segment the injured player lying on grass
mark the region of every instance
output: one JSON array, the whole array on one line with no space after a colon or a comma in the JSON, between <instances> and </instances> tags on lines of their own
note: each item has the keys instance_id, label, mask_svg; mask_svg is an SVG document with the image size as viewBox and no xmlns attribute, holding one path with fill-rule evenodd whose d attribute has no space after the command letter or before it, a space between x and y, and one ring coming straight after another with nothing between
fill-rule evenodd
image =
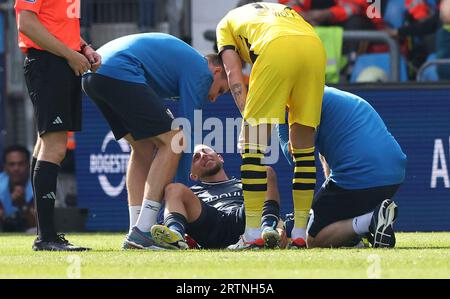
<instances>
[{"instance_id":1,"label":"injured player lying on grass","mask_svg":"<svg viewBox=\"0 0 450 299\"><path fill-rule=\"evenodd\" d=\"M244 248L248 249L269 248L281 248L286 247L287 241L283 223L280 219L279 196L275 172L267 166L268 189L267 197L265 201L261 224L261 237L254 242L243 244L241 237L245 228L245 214L241 180L234 178L229 178L223 167L225 159L211 148L204 145L197 145L194 151L191 167L191 179L199 181L198 184L189 188L182 184L170 184L165 189L165 199L164 225L154 225L151 229L151 234L155 242L164 249L188 249L188 240L195 240L195 246L206 249ZM185 233L190 237L186 240Z\"/></svg>"}]
</instances>

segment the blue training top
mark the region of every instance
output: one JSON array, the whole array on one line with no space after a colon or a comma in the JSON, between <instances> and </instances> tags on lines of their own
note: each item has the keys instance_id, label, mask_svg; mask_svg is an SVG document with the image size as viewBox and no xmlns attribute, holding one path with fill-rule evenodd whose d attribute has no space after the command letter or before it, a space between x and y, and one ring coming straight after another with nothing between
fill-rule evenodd
<instances>
[{"instance_id":1,"label":"blue training top","mask_svg":"<svg viewBox=\"0 0 450 299\"><path fill-rule=\"evenodd\" d=\"M102 57L102 64L97 73L112 78L129 82L147 84L162 98L179 99L178 117L189 119L191 126L191 147L193 146L194 110L200 109L209 102L207 97L213 80L213 76L208 67L207 59L192 47L179 39L170 35L161 33L146 33L126 36L114 40L104 45L97 51ZM189 184L188 178L190 171L191 154L184 153L180 161L177 177L177 181L185 184Z\"/></svg>"},{"instance_id":2,"label":"blue training top","mask_svg":"<svg viewBox=\"0 0 450 299\"><path fill-rule=\"evenodd\" d=\"M9 217L18 211L18 208L14 206L10 191L9 184L9 176L4 172L0 172L0 208L3 208L4 212L4 216ZM27 182L25 189L25 201L28 205L33 199L33 192L30 178Z\"/></svg>"},{"instance_id":3,"label":"blue training top","mask_svg":"<svg viewBox=\"0 0 450 299\"><path fill-rule=\"evenodd\" d=\"M405 177L406 157L398 143L387 129L382 119L370 104L356 95L333 88L326 87L323 99L321 122L317 131L315 144L320 154L324 156L331 170L330 178L339 186L345 189L361 189L402 183ZM281 146L286 157L292 166L291 157L287 150L287 125L280 125L279 129Z\"/></svg>"}]
</instances>

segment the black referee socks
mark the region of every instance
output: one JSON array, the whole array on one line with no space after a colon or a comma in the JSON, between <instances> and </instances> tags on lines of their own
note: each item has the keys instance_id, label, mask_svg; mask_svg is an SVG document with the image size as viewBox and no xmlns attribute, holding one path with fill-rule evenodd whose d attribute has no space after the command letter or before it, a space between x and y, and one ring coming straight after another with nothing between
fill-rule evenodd
<instances>
[{"instance_id":1,"label":"black referee socks","mask_svg":"<svg viewBox=\"0 0 450 299\"><path fill-rule=\"evenodd\" d=\"M37 215L40 240L51 241L56 238L56 233L54 223L54 211L56 196L57 177L59 168L59 165L50 162L38 160L35 165L33 182L35 194L34 193Z\"/></svg>"}]
</instances>

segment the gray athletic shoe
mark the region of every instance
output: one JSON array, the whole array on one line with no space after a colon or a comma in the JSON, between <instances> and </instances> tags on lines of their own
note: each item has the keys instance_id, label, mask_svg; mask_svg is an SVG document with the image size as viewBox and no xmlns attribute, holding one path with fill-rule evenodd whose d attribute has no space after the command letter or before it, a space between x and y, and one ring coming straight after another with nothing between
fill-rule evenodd
<instances>
[{"instance_id":1,"label":"gray athletic shoe","mask_svg":"<svg viewBox=\"0 0 450 299\"><path fill-rule=\"evenodd\" d=\"M150 233L151 232L143 232L140 230L135 226L127 236L124 242L127 245L123 244L122 248L126 247L126 249L134 248L135 249L158 250L163 250L164 248L159 247L155 241L153 239Z\"/></svg>"}]
</instances>

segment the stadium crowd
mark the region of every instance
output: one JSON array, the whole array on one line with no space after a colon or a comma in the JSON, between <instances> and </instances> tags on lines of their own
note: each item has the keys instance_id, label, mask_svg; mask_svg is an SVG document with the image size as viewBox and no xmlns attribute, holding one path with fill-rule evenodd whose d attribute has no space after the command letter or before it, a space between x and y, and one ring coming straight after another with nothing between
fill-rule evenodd
<instances>
[{"instance_id":1,"label":"stadium crowd","mask_svg":"<svg viewBox=\"0 0 450 299\"><path fill-rule=\"evenodd\" d=\"M427 61L435 59L450 59L449 20L450 5L448 0L379 0L375 1L357 0L321 0L317 1L279 0L280 3L287 5L295 10L314 26L338 26L346 30L376 30L385 32L398 43L405 65L406 77L400 78L404 81L416 80L416 76L421 66ZM385 81L387 76L381 77L374 73L372 78L366 77L361 80L351 72L356 69L351 65L358 63L358 56L363 55L366 59L370 54L386 53L387 49L385 45L373 42L369 44L363 41L358 48L354 44L349 47L344 44L343 54L346 55L353 52L345 61L340 70L345 79L358 82L363 80L376 81ZM433 80L442 79L450 79L449 64L439 66L429 78ZM373 64L367 60L361 61L361 63ZM373 63L376 67L383 68L379 64Z\"/></svg>"}]
</instances>

